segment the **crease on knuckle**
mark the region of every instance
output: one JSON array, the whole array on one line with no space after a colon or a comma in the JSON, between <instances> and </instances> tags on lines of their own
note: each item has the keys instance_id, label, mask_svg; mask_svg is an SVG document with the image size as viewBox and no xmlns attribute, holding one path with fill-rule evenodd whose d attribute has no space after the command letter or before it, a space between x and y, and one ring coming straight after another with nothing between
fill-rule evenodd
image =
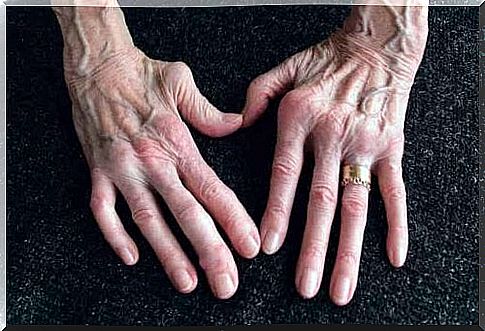
<instances>
[{"instance_id":1,"label":"crease on knuckle","mask_svg":"<svg viewBox=\"0 0 485 331\"><path fill-rule=\"evenodd\" d=\"M287 217L287 212L285 207L280 203L274 203L269 206L268 207L263 217L263 220L272 222L272 223L281 221Z\"/></svg>"},{"instance_id":2,"label":"crease on knuckle","mask_svg":"<svg viewBox=\"0 0 485 331\"><path fill-rule=\"evenodd\" d=\"M93 194L90 201L90 207L95 217L97 217L102 213L106 211L109 207L111 207L107 200L102 197L98 195Z\"/></svg>"},{"instance_id":3,"label":"crease on knuckle","mask_svg":"<svg viewBox=\"0 0 485 331\"><path fill-rule=\"evenodd\" d=\"M247 238L250 234L250 228L243 222L241 222L241 218L239 213L236 208L232 208L227 210L226 214L220 222L221 225L224 229L227 234L231 236L231 242L235 245L241 246L245 244Z\"/></svg>"},{"instance_id":4,"label":"crease on knuckle","mask_svg":"<svg viewBox=\"0 0 485 331\"><path fill-rule=\"evenodd\" d=\"M189 221L197 219L202 213L201 214L201 209L195 204L188 204L190 205L181 204L176 207L176 214L180 220L184 220Z\"/></svg>"},{"instance_id":5,"label":"crease on knuckle","mask_svg":"<svg viewBox=\"0 0 485 331\"><path fill-rule=\"evenodd\" d=\"M203 198L203 199L209 203L215 203L221 199L224 193L221 189L221 184L217 178L212 176L203 181L201 185L200 190L200 194Z\"/></svg>"},{"instance_id":6,"label":"crease on knuckle","mask_svg":"<svg viewBox=\"0 0 485 331\"><path fill-rule=\"evenodd\" d=\"M318 263L322 262L325 258L325 242L322 240L312 240L305 248L302 255L303 260L310 263Z\"/></svg>"},{"instance_id":7,"label":"crease on knuckle","mask_svg":"<svg viewBox=\"0 0 485 331\"><path fill-rule=\"evenodd\" d=\"M328 210L328 211L332 210L337 203L337 191L331 187L328 183L321 181L314 181L313 186L310 193L310 200L315 208L322 210Z\"/></svg>"},{"instance_id":8,"label":"crease on knuckle","mask_svg":"<svg viewBox=\"0 0 485 331\"><path fill-rule=\"evenodd\" d=\"M205 246L200 256L199 263L203 270L207 272L212 272L217 273L222 272L227 270L229 265L228 262L230 254L226 246L222 243L213 243Z\"/></svg>"},{"instance_id":9,"label":"crease on knuckle","mask_svg":"<svg viewBox=\"0 0 485 331\"><path fill-rule=\"evenodd\" d=\"M365 200L354 195L351 195L342 200L342 214L353 219L360 219L366 217L367 207L367 203Z\"/></svg>"},{"instance_id":10,"label":"crease on knuckle","mask_svg":"<svg viewBox=\"0 0 485 331\"><path fill-rule=\"evenodd\" d=\"M132 217L134 221L138 226L142 227L147 226L152 223L156 221L157 217L157 213L153 209L144 207L140 207L132 211Z\"/></svg>"},{"instance_id":11,"label":"crease on knuckle","mask_svg":"<svg viewBox=\"0 0 485 331\"><path fill-rule=\"evenodd\" d=\"M161 263L164 267L165 268L169 267L170 265L174 265L174 267L178 264L184 264L184 260L183 255L181 257L180 251L176 248L174 246L170 246L168 247L164 247L164 249L158 254L158 258Z\"/></svg>"},{"instance_id":12,"label":"crease on knuckle","mask_svg":"<svg viewBox=\"0 0 485 331\"><path fill-rule=\"evenodd\" d=\"M275 159L273 164L273 168L274 176L283 181L288 181L288 178L295 176L298 170L298 162L295 157L294 157L289 154L284 154L282 155L278 155Z\"/></svg>"},{"instance_id":13,"label":"crease on knuckle","mask_svg":"<svg viewBox=\"0 0 485 331\"><path fill-rule=\"evenodd\" d=\"M341 262L339 263L344 263L349 264L353 267L359 266L358 265L359 261L359 257L357 253L357 252L351 250L347 250L342 252L337 255L337 261Z\"/></svg>"},{"instance_id":14,"label":"crease on knuckle","mask_svg":"<svg viewBox=\"0 0 485 331\"><path fill-rule=\"evenodd\" d=\"M406 224L395 224L397 225L392 224L394 225L389 225L389 227L388 231L391 232L395 232L399 233L400 236L407 236L408 234L408 225Z\"/></svg>"},{"instance_id":15,"label":"crease on knuckle","mask_svg":"<svg viewBox=\"0 0 485 331\"><path fill-rule=\"evenodd\" d=\"M382 187L382 193L384 197L390 201L402 201L406 199L406 191L404 185L396 184L392 185L388 184Z\"/></svg>"}]
</instances>

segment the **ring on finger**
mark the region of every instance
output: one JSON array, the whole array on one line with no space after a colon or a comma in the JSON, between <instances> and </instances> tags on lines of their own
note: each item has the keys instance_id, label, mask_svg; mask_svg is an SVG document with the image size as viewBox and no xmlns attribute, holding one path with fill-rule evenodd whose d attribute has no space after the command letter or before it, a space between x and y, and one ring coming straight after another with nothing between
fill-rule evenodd
<instances>
[{"instance_id":1,"label":"ring on finger","mask_svg":"<svg viewBox=\"0 0 485 331\"><path fill-rule=\"evenodd\" d=\"M343 187L345 187L350 184L363 186L370 191L371 187L371 172L369 168L365 166L359 165L349 165L344 166L342 170L342 181L341 183Z\"/></svg>"}]
</instances>

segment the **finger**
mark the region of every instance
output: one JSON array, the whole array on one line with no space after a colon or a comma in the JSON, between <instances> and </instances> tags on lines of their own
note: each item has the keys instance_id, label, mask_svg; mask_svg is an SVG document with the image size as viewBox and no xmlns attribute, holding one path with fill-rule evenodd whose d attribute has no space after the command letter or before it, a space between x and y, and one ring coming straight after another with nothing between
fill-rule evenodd
<instances>
[{"instance_id":1,"label":"finger","mask_svg":"<svg viewBox=\"0 0 485 331\"><path fill-rule=\"evenodd\" d=\"M350 184L345 189L342 197L341 226L339 244L335 265L332 276L330 287L330 295L335 304L340 305L346 305L351 299L355 290L358 278L359 266L366 220L368 205L368 190L363 186Z\"/></svg>"},{"instance_id":2,"label":"finger","mask_svg":"<svg viewBox=\"0 0 485 331\"><path fill-rule=\"evenodd\" d=\"M315 158L315 165L312 184L309 201L307 222L304 234L302 246L296 272L296 286L300 294L305 298L310 298L316 295L321 284L331 225L334 215L337 202L338 192L339 170L340 161L337 152L332 152L322 153L316 149Z\"/></svg>"},{"instance_id":3,"label":"finger","mask_svg":"<svg viewBox=\"0 0 485 331\"><path fill-rule=\"evenodd\" d=\"M141 184L137 183L121 184L120 188L131 210L133 219L136 224L155 252L171 281L178 290L183 293L188 293L194 290L197 284L197 277L195 269L175 238L162 216L160 209L152 192L147 188Z\"/></svg>"},{"instance_id":4,"label":"finger","mask_svg":"<svg viewBox=\"0 0 485 331\"><path fill-rule=\"evenodd\" d=\"M252 258L258 254L260 247L260 239L258 231L254 223L237 197L234 192L223 183L197 152L198 155L193 162L183 162L180 166L179 172L183 181L188 188L205 207L214 218L222 227L238 252L243 256L247 258Z\"/></svg>"},{"instance_id":5,"label":"finger","mask_svg":"<svg viewBox=\"0 0 485 331\"><path fill-rule=\"evenodd\" d=\"M183 118L195 128L202 133L211 137L221 137L232 133L240 128L243 120L242 115L238 114L226 113L220 111L209 102L201 93L194 82L194 78L190 69L187 65L181 62L171 64L172 70L178 71L178 78L183 83L178 90L177 97L177 106Z\"/></svg>"},{"instance_id":6,"label":"finger","mask_svg":"<svg viewBox=\"0 0 485 331\"><path fill-rule=\"evenodd\" d=\"M95 169L91 172L92 180L92 192L90 206L101 231L107 241L116 253L123 261L126 265L132 265L136 263L138 259L138 250L133 240L125 230L115 210L116 190L113 184L108 177Z\"/></svg>"},{"instance_id":7,"label":"finger","mask_svg":"<svg viewBox=\"0 0 485 331\"><path fill-rule=\"evenodd\" d=\"M248 89L247 94L246 103L243 112L243 126L246 127L251 126L264 112L268 105L269 101L290 90L293 86L296 78L298 67L301 63L307 52L302 52L288 59L278 66L253 80Z\"/></svg>"},{"instance_id":8,"label":"finger","mask_svg":"<svg viewBox=\"0 0 485 331\"><path fill-rule=\"evenodd\" d=\"M408 247L408 231L407 218L406 195L405 185L402 176L401 160L391 161L393 160L386 160L379 164L378 169L378 178L380 190L384 201L387 214L388 226L387 249L389 259L392 265L396 267L401 267L404 263L406 258Z\"/></svg>"},{"instance_id":9,"label":"finger","mask_svg":"<svg viewBox=\"0 0 485 331\"><path fill-rule=\"evenodd\" d=\"M293 202L297 185L303 162L304 144L307 134L302 130L300 126L293 122L280 120L278 126L278 135L273 164L271 183L267 207L263 216L261 227L262 249L266 254L274 254L281 246L286 235Z\"/></svg>"},{"instance_id":10,"label":"finger","mask_svg":"<svg viewBox=\"0 0 485 331\"><path fill-rule=\"evenodd\" d=\"M174 167L165 165L158 165L154 162L148 166L148 174L153 183L164 199L185 234L191 242L199 257L199 263L206 273L210 284L213 291L216 296L222 299L226 299L232 296L237 289L238 283L237 267L230 251L219 234L212 219L189 191L182 184Z\"/></svg>"}]
</instances>

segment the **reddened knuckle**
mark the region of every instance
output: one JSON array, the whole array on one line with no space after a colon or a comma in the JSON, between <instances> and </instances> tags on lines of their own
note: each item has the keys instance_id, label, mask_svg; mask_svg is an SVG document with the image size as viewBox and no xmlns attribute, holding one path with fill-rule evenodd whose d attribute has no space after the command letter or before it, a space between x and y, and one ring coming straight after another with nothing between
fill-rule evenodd
<instances>
[{"instance_id":1,"label":"reddened knuckle","mask_svg":"<svg viewBox=\"0 0 485 331\"><path fill-rule=\"evenodd\" d=\"M347 250L339 253L338 254L336 258L340 263L347 263L353 266L357 266L359 262L359 257L357 253L357 252L351 250Z\"/></svg>"},{"instance_id":2,"label":"reddened knuckle","mask_svg":"<svg viewBox=\"0 0 485 331\"><path fill-rule=\"evenodd\" d=\"M194 220L198 218L201 215L202 211L197 205L194 204L186 207L182 205L181 205L177 207L178 211L179 218L182 220Z\"/></svg>"},{"instance_id":3,"label":"reddened knuckle","mask_svg":"<svg viewBox=\"0 0 485 331\"><path fill-rule=\"evenodd\" d=\"M223 192L222 192L220 187L220 183L218 179L214 177L210 177L203 181L203 182L200 189L201 196L202 196L208 201L213 201L217 200L222 197Z\"/></svg>"},{"instance_id":4,"label":"reddened knuckle","mask_svg":"<svg viewBox=\"0 0 485 331\"><path fill-rule=\"evenodd\" d=\"M241 224L238 220L239 213L238 212L235 208L231 208L231 209L227 211L223 217L219 220L222 227L223 226L224 228L226 233L234 234L238 234L240 232L241 228Z\"/></svg>"},{"instance_id":5,"label":"reddened knuckle","mask_svg":"<svg viewBox=\"0 0 485 331\"><path fill-rule=\"evenodd\" d=\"M331 187L328 183L322 182L314 182L313 187L310 193L310 199L314 205L318 208L318 207L323 208L329 208L337 203L337 191Z\"/></svg>"},{"instance_id":6,"label":"reddened knuckle","mask_svg":"<svg viewBox=\"0 0 485 331\"><path fill-rule=\"evenodd\" d=\"M392 185L384 185L382 188L382 192L384 196L392 201L398 201L405 200L406 198L406 191L404 185L400 184L396 184Z\"/></svg>"},{"instance_id":7,"label":"reddened knuckle","mask_svg":"<svg viewBox=\"0 0 485 331\"><path fill-rule=\"evenodd\" d=\"M136 146L136 151L138 155L142 160L146 160L150 158L154 157L160 153L160 144L153 140L147 139L143 139L138 142Z\"/></svg>"},{"instance_id":8,"label":"reddened knuckle","mask_svg":"<svg viewBox=\"0 0 485 331\"><path fill-rule=\"evenodd\" d=\"M311 260L322 261L325 257L325 252L324 243L320 241L314 241L306 246L304 250L302 255L303 259L307 260Z\"/></svg>"},{"instance_id":9,"label":"reddened knuckle","mask_svg":"<svg viewBox=\"0 0 485 331\"><path fill-rule=\"evenodd\" d=\"M175 261L177 257L179 257L179 261L183 259L183 256L181 256L180 252L177 248L173 246L169 246L169 247L164 248L159 255L159 259L163 266L166 267Z\"/></svg>"},{"instance_id":10,"label":"reddened knuckle","mask_svg":"<svg viewBox=\"0 0 485 331\"><path fill-rule=\"evenodd\" d=\"M355 218L364 218L367 210L367 204L365 200L354 195L350 195L344 198L346 199L342 199L342 212L346 217Z\"/></svg>"},{"instance_id":11,"label":"reddened knuckle","mask_svg":"<svg viewBox=\"0 0 485 331\"><path fill-rule=\"evenodd\" d=\"M298 169L298 163L296 159L289 154L282 154L284 155L277 156L274 161L273 166L273 174L279 178L287 178L293 176L297 173Z\"/></svg>"},{"instance_id":12,"label":"reddened knuckle","mask_svg":"<svg viewBox=\"0 0 485 331\"><path fill-rule=\"evenodd\" d=\"M90 202L90 207L92 211L95 215L97 215L105 210L108 206L107 200L103 198L98 195L92 195Z\"/></svg>"},{"instance_id":13,"label":"reddened knuckle","mask_svg":"<svg viewBox=\"0 0 485 331\"><path fill-rule=\"evenodd\" d=\"M307 102L300 91L296 90L294 90L288 93L287 93L285 97L281 100L281 104L280 109L282 111L286 111L284 110L290 111L295 110L302 107Z\"/></svg>"},{"instance_id":14,"label":"reddened knuckle","mask_svg":"<svg viewBox=\"0 0 485 331\"><path fill-rule=\"evenodd\" d=\"M153 223L157 218L157 212L149 208L143 208L143 207L137 209L133 211L132 216L135 223L139 226L146 226L149 224Z\"/></svg>"},{"instance_id":15,"label":"reddened knuckle","mask_svg":"<svg viewBox=\"0 0 485 331\"><path fill-rule=\"evenodd\" d=\"M230 257L230 253L227 248L223 243L213 243L205 246L203 250L200 255L199 265L206 271L217 272L224 271L228 265L228 261Z\"/></svg>"},{"instance_id":16,"label":"reddened knuckle","mask_svg":"<svg viewBox=\"0 0 485 331\"><path fill-rule=\"evenodd\" d=\"M280 203L271 203L266 210L264 215L263 218L264 221L279 221L285 218L287 214L286 208Z\"/></svg>"}]
</instances>

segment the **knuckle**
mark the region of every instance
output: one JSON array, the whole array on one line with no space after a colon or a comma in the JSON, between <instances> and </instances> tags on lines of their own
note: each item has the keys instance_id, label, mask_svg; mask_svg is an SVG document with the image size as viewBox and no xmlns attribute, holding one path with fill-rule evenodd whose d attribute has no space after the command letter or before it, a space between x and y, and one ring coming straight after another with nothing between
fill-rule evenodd
<instances>
[{"instance_id":1,"label":"knuckle","mask_svg":"<svg viewBox=\"0 0 485 331\"><path fill-rule=\"evenodd\" d=\"M137 225L142 227L152 223L157 220L157 213L153 210L149 208L143 208L143 207L137 209L133 211L132 216L134 221Z\"/></svg>"},{"instance_id":2,"label":"knuckle","mask_svg":"<svg viewBox=\"0 0 485 331\"><path fill-rule=\"evenodd\" d=\"M260 75L251 82L249 88L251 90L256 90L263 89L268 86L267 85L268 81L268 77L265 75Z\"/></svg>"},{"instance_id":3,"label":"knuckle","mask_svg":"<svg viewBox=\"0 0 485 331\"><path fill-rule=\"evenodd\" d=\"M391 201L401 201L406 199L406 191L404 185L400 184L396 185L384 185L382 188L382 192L385 197Z\"/></svg>"},{"instance_id":4,"label":"knuckle","mask_svg":"<svg viewBox=\"0 0 485 331\"><path fill-rule=\"evenodd\" d=\"M308 93L302 89L296 89L286 94L285 97L281 100L280 107L280 111L284 112L288 111L294 113L296 115L303 113L299 111L292 111L294 110L307 110L312 109L312 104L313 100L312 95Z\"/></svg>"},{"instance_id":5,"label":"knuckle","mask_svg":"<svg viewBox=\"0 0 485 331\"><path fill-rule=\"evenodd\" d=\"M159 251L158 257L162 265L166 268L171 265L178 264L182 261L184 260L183 256L178 248L177 248L173 246L165 247L160 253Z\"/></svg>"},{"instance_id":6,"label":"knuckle","mask_svg":"<svg viewBox=\"0 0 485 331\"><path fill-rule=\"evenodd\" d=\"M119 164L124 165L128 164L133 161L133 151L127 148L119 148L115 149L113 154L118 162Z\"/></svg>"},{"instance_id":7,"label":"knuckle","mask_svg":"<svg viewBox=\"0 0 485 331\"><path fill-rule=\"evenodd\" d=\"M316 208L325 209L331 209L337 202L337 191L332 188L328 183L322 182L314 182L313 187L310 193L310 200Z\"/></svg>"},{"instance_id":8,"label":"knuckle","mask_svg":"<svg viewBox=\"0 0 485 331\"><path fill-rule=\"evenodd\" d=\"M228 266L230 258L230 254L227 247L222 243L214 243L206 246L203 250L200 256L199 263L202 268L206 271L214 272L218 272L226 270Z\"/></svg>"},{"instance_id":9,"label":"knuckle","mask_svg":"<svg viewBox=\"0 0 485 331\"><path fill-rule=\"evenodd\" d=\"M287 212L285 207L280 203L274 203L270 205L269 205L263 217L264 221L268 221L277 222L286 218Z\"/></svg>"},{"instance_id":10,"label":"knuckle","mask_svg":"<svg viewBox=\"0 0 485 331\"><path fill-rule=\"evenodd\" d=\"M285 97L281 100L281 104L280 109L282 111L288 110L289 111L299 108L300 108L305 101L301 94L298 90L293 90L285 95Z\"/></svg>"},{"instance_id":11,"label":"knuckle","mask_svg":"<svg viewBox=\"0 0 485 331\"><path fill-rule=\"evenodd\" d=\"M325 246L324 242L319 240L319 241L314 240L306 246L303 252L302 257L304 260L317 261L323 261L325 257Z\"/></svg>"},{"instance_id":12,"label":"knuckle","mask_svg":"<svg viewBox=\"0 0 485 331\"><path fill-rule=\"evenodd\" d=\"M225 229L226 233L231 234L235 234L239 232L240 232L241 225L238 221L238 213L236 209L232 208L225 213L225 214L219 221L222 227Z\"/></svg>"},{"instance_id":13,"label":"knuckle","mask_svg":"<svg viewBox=\"0 0 485 331\"><path fill-rule=\"evenodd\" d=\"M202 184L200 189L200 193L202 197L209 202L213 202L217 200L222 197L223 193L221 189L219 180L217 178L211 176L211 177L207 178Z\"/></svg>"},{"instance_id":14,"label":"knuckle","mask_svg":"<svg viewBox=\"0 0 485 331\"><path fill-rule=\"evenodd\" d=\"M149 160L162 154L161 147L159 143L158 144L156 140L146 139L141 139L136 143L135 147L137 156L142 162L150 161Z\"/></svg>"},{"instance_id":15,"label":"knuckle","mask_svg":"<svg viewBox=\"0 0 485 331\"><path fill-rule=\"evenodd\" d=\"M355 219L359 219L365 217L367 209L367 204L365 200L354 195L351 195L342 200L342 212L344 216L349 217Z\"/></svg>"},{"instance_id":16,"label":"knuckle","mask_svg":"<svg viewBox=\"0 0 485 331\"><path fill-rule=\"evenodd\" d=\"M284 154L276 156L273 165L273 175L280 179L282 179L294 176L298 171L298 162L295 157L287 153L288 154Z\"/></svg>"},{"instance_id":17,"label":"knuckle","mask_svg":"<svg viewBox=\"0 0 485 331\"><path fill-rule=\"evenodd\" d=\"M338 254L336 259L341 263L344 263L349 264L354 267L358 265L359 261L359 257L357 253L357 252L351 250L348 250L341 252Z\"/></svg>"},{"instance_id":18,"label":"knuckle","mask_svg":"<svg viewBox=\"0 0 485 331\"><path fill-rule=\"evenodd\" d=\"M177 213L180 220L193 220L197 219L200 214L201 216L201 208L200 208L195 204L191 204L187 206L186 206L182 204L177 207L178 211Z\"/></svg>"},{"instance_id":19,"label":"knuckle","mask_svg":"<svg viewBox=\"0 0 485 331\"><path fill-rule=\"evenodd\" d=\"M98 215L104 211L108 207L108 203L107 200L102 197L93 194L90 201L90 207L92 211L95 215Z\"/></svg>"},{"instance_id":20,"label":"knuckle","mask_svg":"<svg viewBox=\"0 0 485 331\"><path fill-rule=\"evenodd\" d=\"M408 225L406 224L394 224L389 226L389 232L397 232L401 234L399 235L406 236L408 232Z\"/></svg>"},{"instance_id":21,"label":"knuckle","mask_svg":"<svg viewBox=\"0 0 485 331\"><path fill-rule=\"evenodd\" d=\"M179 61L171 63L170 68L172 72L173 73L178 76L180 77L181 76L185 78L189 78L192 77L192 72L190 68L186 63L181 61Z\"/></svg>"}]
</instances>

